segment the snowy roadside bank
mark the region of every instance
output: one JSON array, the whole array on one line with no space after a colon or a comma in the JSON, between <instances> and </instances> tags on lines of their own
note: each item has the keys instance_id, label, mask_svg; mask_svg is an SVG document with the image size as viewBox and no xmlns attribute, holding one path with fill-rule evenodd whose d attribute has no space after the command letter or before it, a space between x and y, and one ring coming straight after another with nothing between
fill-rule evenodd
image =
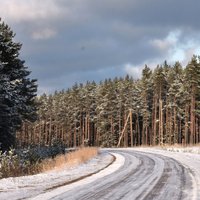
<instances>
[{"instance_id":1,"label":"snowy roadside bank","mask_svg":"<svg viewBox=\"0 0 200 200\"><path fill-rule=\"evenodd\" d=\"M200 154L200 146L194 146L180 147L175 147L171 146L173 147L162 147L162 149L173 152L177 152L188 153Z\"/></svg>"},{"instance_id":2,"label":"snowy roadside bank","mask_svg":"<svg viewBox=\"0 0 200 200\"><path fill-rule=\"evenodd\" d=\"M66 185L76 180L80 179L80 177L85 177L97 172L105 168L111 164L114 160L114 156L110 154L103 150L100 154L86 163L73 167L67 167L61 170L53 170L48 172L30 176L17 177L13 178L12 177L0 180L0 200L8 199L13 200L30 198L35 196L62 185Z\"/></svg>"}]
</instances>

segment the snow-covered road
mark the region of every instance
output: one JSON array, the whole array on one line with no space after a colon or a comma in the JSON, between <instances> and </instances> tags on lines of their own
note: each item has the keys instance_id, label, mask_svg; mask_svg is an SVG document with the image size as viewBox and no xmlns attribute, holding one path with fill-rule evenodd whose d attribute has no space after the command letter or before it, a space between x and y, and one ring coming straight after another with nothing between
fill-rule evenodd
<instances>
[{"instance_id":1,"label":"snow-covered road","mask_svg":"<svg viewBox=\"0 0 200 200\"><path fill-rule=\"evenodd\" d=\"M199 171L200 165L200 155L181 153L169 152L161 150L142 148L138 149L122 149L118 150L110 149L109 152L117 153L125 158L124 164L116 171L102 178L91 181L84 180L86 184L78 184L74 187L70 188L60 188L55 191L51 191L48 193L36 197L36 199L50 199L59 200L57 199L82 200L101 200L105 199L114 200L123 199L127 200L142 199L149 200L153 199L166 200L170 199L175 200L189 199L188 200L200 199L199 191L200 187L199 183L200 177Z\"/></svg>"},{"instance_id":2,"label":"snow-covered road","mask_svg":"<svg viewBox=\"0 0 200 200\"><path fill-rule=\"evenodd\" d=\"M54 170L39 174L30 176L14 177L7 178L3 179L0 179L0 200L14 200L32 198L36 197L41 194L51 190L55 191L55 188L66 185L70 185L71 188L74 185L73 182L81 182L77 180L87 177L93 174L97 173L108 166L113 163L113 156L107 153L102 153L85 163L74 166L65 166L64 168L54 169ZM41 199L40 197L37 199ZM83 179L86 180L88 179Z\"/></svg>"},{"instance_id":3,"label":"snow-covered road","mask_svg":"<svg viewBox=\"0 0 200 200\"><path fill-rule=\"evenodd\" d=\"M48 190L42 190L36 194L37 193L32 193L29 198L30 199L41 200L50 199L59 200L57 199L76 200L105 200L103 199L116 200L121 199L128 200L132 200L136 199L141 200L145 199L146 200L156 199L163 200L200 200L200 154L196 154L177 152L173 152L152 148L129 148L125 149L102 149L104 157L107 153L106 152L112 153L116 158L114 163L98 173L76 182L52 189ZM83 173L79 170L80 176ZM70 177L74 177L72 173ZM1 192L0 194L0 200L1 198ZM27 197L21 196L22 198Z\"/></svg>"}]
</instances>

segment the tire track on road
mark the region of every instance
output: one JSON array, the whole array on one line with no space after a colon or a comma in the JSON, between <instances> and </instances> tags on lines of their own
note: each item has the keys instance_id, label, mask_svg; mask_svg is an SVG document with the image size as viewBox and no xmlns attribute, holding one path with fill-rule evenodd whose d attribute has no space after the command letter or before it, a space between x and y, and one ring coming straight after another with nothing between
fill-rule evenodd
<instances>
[{"instance_id":1,"label":"tire track on road","mask_svg":"<svg viewBox=\"0 0 200 200\"><path fill-rule=\"evenodd\" d=\"M50 199L56 200L60 199L75 200L89 200L102 200L106 199L113 200L118 200L122 199L127 200L147 200L154 199L163 200L170 199L177 200L188 199L187 193L191 193L193 192L191 176L191 172L175 159L156 154L144 152L129 150L110 150L111 153L115 153L120 154L125 157L125 161L123 166L119 168L116 172L94 181L91 183L81 186L75 188L53 197Z\"/></svg>"}]
</instances>

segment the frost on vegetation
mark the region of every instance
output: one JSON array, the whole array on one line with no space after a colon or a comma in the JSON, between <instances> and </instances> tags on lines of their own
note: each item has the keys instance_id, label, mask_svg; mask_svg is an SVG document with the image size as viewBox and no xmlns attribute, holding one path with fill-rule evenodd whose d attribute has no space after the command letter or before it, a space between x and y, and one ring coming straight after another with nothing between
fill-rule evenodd
<instances>
[{"instance_id":1,"label":"frost on vegetation","mask_svg":"<svg viewBox=\"0 0 200 200\"><path fill-rule=\"evenodd\" d=\"M25 175L34 174L40 172L41 168L40 164L42 160L46 159L47 158L53 158L57 155L65 152L63 147L58 145L53 145L55 146L47 147L39 147L29 148L21 150L17 150L11 149L10 151L6 151L4 152L0 151L0 178L13 177Z\"/></svg>"},{"instance_id":2,"label":"frost on vegetation","mask_svg":"<svg viewBox=\"0 0 200 200\"><path fill-rule=\"evenodd\" d=\"M3 178L11 176L16 176L17 173L23 169L25 163L20 161L19 156L16 154L15 153L13 149L7 152L4 152L0 151L0 178Z\"/></svg>"},{"instance_id":3,"label":"frost on vegetation","mask_svg":"<svg viewBox=\"0 0 200 200\"><path fill-rule=\"evenodd\" d=\"M163 149L166 149L167 151L176 152L189 153L200 154L200 146L194 146L192 147L168 147Z\"/></svg>"}]
</instances>

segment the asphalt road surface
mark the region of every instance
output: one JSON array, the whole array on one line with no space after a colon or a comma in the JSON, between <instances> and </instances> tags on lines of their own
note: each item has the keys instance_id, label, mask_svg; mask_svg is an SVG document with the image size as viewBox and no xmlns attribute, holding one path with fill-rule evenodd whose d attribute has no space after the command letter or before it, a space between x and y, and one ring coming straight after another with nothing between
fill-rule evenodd
<instances>
[{"instance_id":1,"label":"asphalt road surface","mask_svg":"<svg viewBox=\"0 0 200 200\"><path fill-rule=\"evenodd\" d=\"M183 199L191 200L200 199L198 194L199 190L196 175L192 169L176 159L172 157L152 152L125 150L109 150L107 151L122 155L125 159L124 165L120 167L117 171L85 185L76 187L50 198L56 200L60 199L73 200L118 200L122 199L127 200L150 200L154 199L165 200L185 200Z\"/></svg>"}]
</instances>

